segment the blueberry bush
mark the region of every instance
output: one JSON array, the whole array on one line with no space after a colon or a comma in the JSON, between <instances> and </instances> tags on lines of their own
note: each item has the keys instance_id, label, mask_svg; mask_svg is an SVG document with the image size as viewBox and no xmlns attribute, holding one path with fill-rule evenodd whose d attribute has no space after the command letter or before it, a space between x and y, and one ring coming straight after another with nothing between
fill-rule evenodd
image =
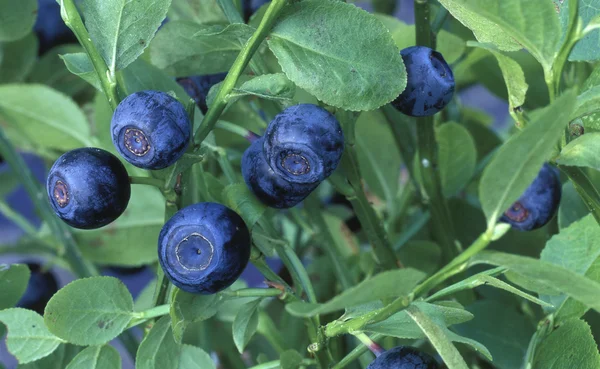
<instances>
[{"instance_id":1,"label":"blueberry bush","mask_svg":"<svg viewBox=\"0 0 600 369\"><path fill-rule=\"evenodd\" d=\"M398 7L395 0L364 1L372 13L344 0L0 0L0 154L7 170L0 171L0 213L24 231L17 242L0 239L0 255L15 254L45 260L0 265L0 335L20 368L117 369L134 362L136 368L215 369L365 369L600 369L600 0L414 0L411 8ZM461 93L478 84L507 103L507 122L497 122L482 109L467 105ZM155 278L134 298L120 278L103 275L105 268L149 268ZM42 225L33 224L4 200L19 185L32 200ZM23 153L33 153L47 164L47 181L39 182L25 163ZM55 265L72 273L73 281L64 285L49 271ZM391 15L414 11L415 24L408 24ZM264 283L250 284L243 271L259 274Z\"/></svg>"}]
</instances>

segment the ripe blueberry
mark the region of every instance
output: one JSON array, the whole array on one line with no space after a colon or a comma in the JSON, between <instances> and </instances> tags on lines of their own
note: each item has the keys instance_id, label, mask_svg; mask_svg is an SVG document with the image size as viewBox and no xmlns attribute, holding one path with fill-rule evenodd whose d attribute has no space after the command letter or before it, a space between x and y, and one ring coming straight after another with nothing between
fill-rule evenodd
<instances>
[{"instance_id":1,"label":"ripe blueberry","mask_svg":"<svg viewBox=\"0 0 600 369\"><path fill-rule=\"evenodd\" d=\"M433 357L412 347L404 346L398 346L383 353L368 365L366 369L438 369L439 367Z\"/></svg>"},{"instance_id":2,"label":"ripe blueberry","mask_svg":"<svg viewBox=\"0 0 600 369\"><path fill-rule=\"evenodd\" d=\"M33 310L43 315L46 304L58 290L58 284L56 279L51 272L43 272L41 266L36 263L27 263L28 266L31 272L30 278L25 292L17 304L17 307Z\"/></svg>"},{"instance_id":3,"label":"ripe blueberry","mask_svg":"<svg viewBox=\"0 0 600 369\"><path fill-rule=\"evenodd\" d=\"M275 117L267 128L264 137L254 142L245 152L242 159L242 172L247 185L262 202L269 206L277 208L288 208L294 206L305 198L325 179L335 170L341 158L344 147L344 137L338 121L331 113L315 105L309 104L300 104L286 109Z\"/></svg>"},{"instance_id":4,"label":"ripe blueberry","mask_svg":"<svg viewBox=\"0 0 600 369\"><path fill-rule=\"evenodd\" d=\"M523 231L530 231L541 227L548 223L556 212L560 203L562 189L560 180L557 171L553 167L548 164L544 164L536 178L521 196L503 215L499 220L509 224L514 228Z\"/></svg>"},{"instance_id":5,"label":"ripe blueberry","mask_svg":"<svg viewBox=\"0 0 600 369\"><path fill-rule=\"evenodd\" d=\"M176 80L184 89L190 97L194 100L196 104L205 115L208 109L206 99L212 86L224 80L227 74L225 73L219 73L217 74L179 78Z\"/></svg>"},{"instance_id":6,"label":"ripe blueberry","mask_svg":"<svg viewBox=\"0 0 600 369\"><path fill-rule=\"evenodd\" d=\"M38 11L36 21L34 26L34 30L37 35L39 42L39 55L41 55L53 47L62 44L76 42L78 41L72 32L65 24L60 13L60 6L56 0L38 0Z\"/></svg>"},{"instance_id":7,"label":"ripe blueberry","mask_svg":"<svg viewBox=\"0 0 600 369\"><path fill-rule=\"evenodd\" d=\"M118 152L129 162L138 167L146 169L163 169L175 163L184 153L189 143L191 135L190 121L184 106L177 100L168 94L160 91L141 91L128 96L118 106L113 115L111 125L112 140Z\"/></svg>"},{"instance_id":8,"label":"ripe blueberry","mask_svg":"<svg viewBox=\"0 0 600 369\"><path fill-rule=\"evenodd\" d=\"M174 285L187 292L205 294L212 294L224 289L234 283L241 274L249 261L251 247L249 231L242 218L232 210L218 203L205 202L188 206L177 212L163 227L159 236L158 246L159 262L165 274Z\"/></svg>"},{"instance_id":9,"label":"ripe blueberry","mask_svg":"<svg viewBox=\"0 0 600 369\"><path fill-rule=\"evenodd\" d=\"M417 117L433 115L442 110L451 100L453 96L455 87L455 81L452 71L441 54L427 47L421 46L414 46L402 50L401 55L405 64L407 73L407 84L405 89L392 103L393 106L404 114Z\"/></svg>"},{"instance_id":10,"label":"ripe blueberry","mask_svg":"<svg viewBox=\"0 0 600 369\"><path fill-rule=\"evenodd\" d=\"M131 191L128 174L125 168L118 158L104 150L96 148L80 148L68 152L59 157L50 170L47 179L47 191L51 206L57 215L70 226L83 229L92 229L101 227L110 223L119 217L125 210L129 202Z\"/></svg>"}]
</instances>

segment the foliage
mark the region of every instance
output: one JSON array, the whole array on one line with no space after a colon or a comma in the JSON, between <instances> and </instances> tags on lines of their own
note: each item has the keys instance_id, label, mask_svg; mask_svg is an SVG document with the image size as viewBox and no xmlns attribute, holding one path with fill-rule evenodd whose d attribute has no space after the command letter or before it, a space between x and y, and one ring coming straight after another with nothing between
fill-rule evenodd
<instances>
[{"instance_id":1,"label":"foliage","mask_svg":"<svg viewBox=\"0 0 600 369\"><path fill-rule=\"evenodd\" d=\"M130 355L138 368L229 369L365 368L372 359L366 347L410 345L437 355L447 368L547 369L600 368L600 159L600 0L415 0L415 26L392 17L394 0L373 0L374 8L389 14L373 14L343 0L274 0L259 8L246 24L239 0L59 0L62 19L82 44L57 46L43 55L37 56L36 1L0 1L0 154L11 168L0 171L0 212L25 231L16 245L0 239L0 254L38 255L73 272L77 278L54 294L43 315L16 307L31 275L24 264L0 265L0 335L6 334L6 346L22 368L121 368L121 355ZM133 183L130 205L122 217L106 227L89 231L76 230L60 222L50 210L43 188L20 158L22 151L40 156L48 168L61 154L78 147L98 147L116 153L109 131L113 109L127 96L140 90L164 90L184 104L193 120L194 143L174 166L148 172L124 162ZM345 135L345 154L336 172L299 206L288 210L268 209L245 186L239 166L243 152L279 111L299 103L318 104L337 116ZM164 283L156 252L158 235L163 224L180 208L203 200L224 204L242 217L252 233L251 271L261 274L267 285L249 287L241 280L212 296L191 294ZM433 117L415 118L402 115L389 104L405 89L408 75L399 50L416 44L436 46L453 68L457 92L447 108ZM512 230L497 219L524 193L546 161L562 171L563 192L558 215L542 228L528 233ZM150 266L158 275L135 300L121 280L98 275L99 266ZM503 99L509 111L507 122L495 122L484 112L466 106L462 93L478 82ZM227 78L207 91L209 111L203 115L175 78L228 72ZM42 224L37 228L4 201L21 183L34 202ZM129 352L117 352L111 342L119 338ZM273 257L283 265L280 271L272 267Z\"/></svg>"}]
</instances>

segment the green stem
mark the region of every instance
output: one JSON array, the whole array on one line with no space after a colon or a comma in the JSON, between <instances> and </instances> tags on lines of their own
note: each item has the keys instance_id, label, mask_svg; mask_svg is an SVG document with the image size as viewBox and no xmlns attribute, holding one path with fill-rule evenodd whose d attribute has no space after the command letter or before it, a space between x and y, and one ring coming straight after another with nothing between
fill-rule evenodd
<instances>
[{"instance_id":1,"label":"green stem","mask_svg":"<svg viewBox=\"0 0 600 369\"><path fill-rule=\"evenodd\" d=\"M423 185L432 215L432 222L435 238L442 246L443 260L447 261L452 259L456 254L455 235L452 221L446 200L442 194L441 183L437 169L437 150L435 136L433 116L419 118L417 122L417 132L420 172ZM432 34L429 21L430 13L429 0L414 0L414 7L416 30L416 41L417 45L432 47L435 38Z\"/></svg>"},{"instance_id":2,"label":"green stem","mask_svg":"<svg viewBox=\"0 0 600 369\"><path fill-rule=\"evenodd\" d=\"M14 223L25 232L28 236L36 237L37 233L36 229L27 219L17 212L12 209L4 200L0 200L0 213L8 219Z\"/></svg>"},{"instance_id":3,"label":"green stem","mask_svg":"<svg viewBox=\"0 0 600 369\"><path fill-rule=\"evenodd\" d=\"M376 213L367 198L362 185L362 181L356 148L355 126L356 122L356 117L351 116L345 112L339 112L338 117L344 129L345 145L344 153L342 157L341 167L347 178L348 187L338 188L340 192L344 193L351 204L361 224L365 231L374 253L377 263L383 268L387 270L395 269L402 266L396 255L393 251L389 238L382 221Z\"/></svg>"},{"instance_id":4,"label":"green stem","mask_svg":"<svg viewBox=\"0 0 600 369\"><path fill-rule=\"evenodd\" d=\"M129 179L131 184L136 184L153 186L162 190L165 186L165 181L162 180L157 178L149 177L142 177L130 176Z\"/></svg>"},{"instance_id":5,"label":"green stem","mask_svg":"<svg viewBox=\"0 0 600 369\"><path fill-rule=\"evenodd\" d=\"M253 142L261 137L253 132L243 127L236 124L221 120L216 123L216 128L224 130L237 135L248 140L248 141Z\"/></svg>"},{"instance_id":6,"label":"green stem","mask_svg":"<svg viewBox=\"0 0 600 369\"><path fill-rule=\"evenodd\" d=\"M566 174L569 178L588 209L592 214L599 225L600 223L600 194L586 174L583 168L567 166L558 166L558 168Z\"/></svg>"},{"instance_id":7,"label":"green stem","mask_svg":"<svg viewBox=\"0 0 600 369\"><path fill-rule=\"evenodd\" d=\"M90 59L104 92L112 109L115 110L119 102L117 91L117 85L115 77L110 74L107 64L93 43L87 30L84 25L80 15L75 5L73 0L61 0L62 4L61 9L61 15L65 23L74 33Z\"/></svg>"},{"instance_id":8,"label":"green stem","mask_svg":"<svg viewBox=\"0 0 600 369\"><path fill-rule=\"evenodd\" d=\"M559 92L564 68L570 54L575 45L580 39L582 36L582 25L579 19L578 14L579 10L578 1L566 0L570 3L569 10L569 24L564 43L561 47L556 58L555 59L550 72L550 77L547 79L551 79L552 86L549 85L550 93L550 102L554 102L554 96Z\"/></svg>"},{"instance_id":9,"label":"green stem","mask_svg":"<svg viewBox=\"0 0 600 369\"><path fill-rule=\"evenodd\" d=\"M357 359L366 352L369 351L367 347L363 345L359 345L341 360L330 368L333 369L343 369L352 362ZM384 336L381 334L374 334L371 338L372 340L376 340Z\"/></svg>"},{"instance_id":10,"label":"green stem","mask_svg":"<svg viewBox=\"0 0 600 369\"><path fill-rule=\"evenodd\" d=\"M223 291L222 294L229 297L277 297L281 295L282 291L278 289L272 288L247 288L233 291Z\"/></svg>"},{"instance_id":11,"label":"green stem","mask_svg":"<svg viewBox=\"0 0 600 369\"><path fill-rule=\"evenodd\" d=\"M233 90L237 81L264 39L268 34L288 0L273 0L267 10L257 29L249 40L238 56L222 84L213 103L204 117L199 127L194 136L194 141L197 145L201 144L215 126L221 114L226 107L229 93Z\"/></svg>"},{"instance_id":12,"label":"green stem","mask_svg":"<svg viewBox=\"0 0 600 369\"><path fill-rule=\"evenodd\" d=\"M372 339L364 333L360 332L361 333L353 333L354 336L361 341L361 343L367 347L372 352L377 356L380 356L385 350Z\"/></svg>"},{"instance_id":13,"label":"green stem","mask_svg":"<svg viewBox=\"0 0 600 369\"><path fill-rule=\"evenodd\" d=\"M314 196L310 196L305 202L306 209L310 218L314 223L322 239L321 246L333 266L335 274L341 285L344 290L348 289L354 285L354 281L350 272L349 266L345 264L345 259L338 250L333 236L325 221L322 210L319 205L318 197Z\"/></svg>"},{"instance_id":14,"label":"green stem","mask_svg":"<svg viewBox=\"0 0 600 369\"><path fill-rule=\"evenodd\" d=\"M214 146L205 142L202 145L207 147L216 158L223 173L227 179L229 183L233 183L237 182L237 176L227 156L227 152L222 147Z\"/></svg>"},{"instance_id":15,"label":"green stem","mask_svg":"<svg viewBox=\"0 0 600 369\"><path fill-rule=\"evenodd\" d=\"M168 291L170 284L168 279L160 266L157 271L157 281L155 289L154 297L153 306L156 307L166 304L168 299ZM165 221L168 221L178 210L176 203L167 200L165 210Z\"/></svg>"},{"instance_id":16,"label":"green stem","mask_svg":"<svg viewBox=\"0 0 600 369\"><path fill-rule=\"evenodd\" d=\"M487 247L492 239L492 232L488 231L483 234L467 249L443 268L415 288L409 296L401 296L388 305L380 309L372 311L348 321L342 321L336 320L326 325L325 330L326 337L333 337L341 334L357 332L367 325L377 323L386 320L394 314L407 307L415 298L425 294L438 285L454 275L462 271L467 265L469 259Z\"/></svg>"},{"instance_id":17,"label":"green stem","mask_svg":"<svg viewBox=\"0 0 600 369\"><path fill-rule=\"evenodd\" d=\"M139 313L135 313L135 316L126 328L128 329L143 323L149 320L169 314L170 310L170 304L165 304L163 305L159 305Z\"/></svg>"}]
</instances>

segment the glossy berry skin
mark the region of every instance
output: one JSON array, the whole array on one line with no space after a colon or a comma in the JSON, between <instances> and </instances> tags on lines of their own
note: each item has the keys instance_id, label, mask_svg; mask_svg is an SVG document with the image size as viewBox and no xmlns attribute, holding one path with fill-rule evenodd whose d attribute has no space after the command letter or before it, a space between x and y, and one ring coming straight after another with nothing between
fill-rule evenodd
<instances>
[{"instance_id":1,"label":"glossy berry skin","mask_svg":"<svg viewBox=\"0 0 600 369\"><path fill-rule=\"evenodd\" d=\"M404 346L398 346L383 353L368 365L366 369L439 369L439 366L433 357L412 347Z\"/></svg>"},{"instance_id":2,"label":"glossy berry skin","mask_svg":"<svg viewBox=\"0 0 600 369\"><path fill-rule=\"evenodd\" d=\"M536 178L521 196L503 215L499 220L509 224L514 228L523 231L530 231L541 227L548 223L555 214L559 206L562 192L562 187L557 170L548 164L544 164Z\"/></svg>"},{"instance_id":3,"label":"glossy berry skin","mask_svg":"<svg viewBox=\"0 0 600 369\"><path fill-rule=\"evenodd\" d=\"M36 263L27 263L28 266L31 272L30 278L25 292L19 301L16 306L36 311L41 315L43 315L46 304L58 290L58 283L52 272L43 272L41 266Z\"/></svg>"},{"instance_id":4,"label":"glossy berry skin","mask_svg":"<svg viewBox=\"0 0 600 369\"><path fill-rule=\"evenodd\" d=\"M335 170L341 158L344 147L344 137L340 126L336 118L326 110L311 104L300 104L286 109L275 117L268 127L263 138L254 142L245 152L242 159L242 173L248 186L261 201L270 207L285 208L293 207L305 198L325 179Z\"/></svg>"},{"instance_id":5,"label":"glossy berry skin","mask_svg":"<svg viewBox=\"0 0 600 369\"><path fill-rule=\"evenodd\" d=\"M159 235L158 248L159 262L165 274L174 285L188 293L212 294L227 288L236 281L243 271L249 260L251 247L249 231L242 218L232 210L218 203L203 202L188 206L177 212L163 227Z\"/></svg>"},{"instance_id":6,"label":"glossy berry skin","mask_svg":"<svg viewBox=\"0 0 600 369\"><path fill-rule=\"evenodd\" d=\"M141 91L130 95L119 104L114 113L111 123L112 141L120 155L131 164L140 168L156 170L165 168L175 163L185 152L190 141L191 133L191 124L184 106L176 99L166 93L158 91Z\"/></svg>"},{"instance_id":7,"label":"glossy berry skin","mask_svg":"<svg viewBox=\"0 0 600 369\"><path fill-rule=\"evenodd\" d=\"M184 89L190 97L194 100L196 104L204 115L208 109L206 100L211 87L223 81L227 74L225 73L219 73L217 74L179 78L176 80Z\"/></svg>"},{"instance_id":8,"label":"glossy berry skin","mask_svg":"<svg viewBox=\"0 0 600 369\"><path fill-rule=\"evenodd\" d=\"M455 88L455 81L452 71L440 53L424 46L414 46L402 50L401 53L407 72L407 84L405 90L391 103L395 108L407 115L416 117L429 116L436 114L444 108L451 100L453 96Z\"/></svg>"},{"instance_id":9,"label":"glossy berry skin","mask_svg":"<svg viewBox=\"0 0 600 369\"><path fill-rule=\"evenodd\" d=\"M47 192L50 203L56 214L64 221L72 227L84 229L94 229L107 225L119 217L125 210L129 202L131 191L128 174L124 166L116 156L104 150L96 148L80 148L68 152L59 157L50 170L47 179Z\"/></svg>"},{"instance_id":10,"label":"glossy berry skin","mask_svg":"<svg viewBox=\"0 0 600 369\"><path fill-rule=\"evenodd\" d=\"M297 183L288 180L272 169L266 160L263 147L264 145L264 139L262 138L252 143L245 152L242 158L242 173L247 185L258 199L266 205L275 208L289 208L295 206L307 197L313 190L317 188L320 182L312 183Z\"/></svg>"},{"instance_id":11,"label":"glossy berry skin","mask_svg":"<svg viewBox=\"0 0 600 369\"><path fill-rule=\"evenodd\" d=\"M60 12L60 6L56 0L38 0L38 11L34 29L39 41L39 55L43 54L50 49L56 46L67 43L74 43L78 41L72 31L67 27L62 19Z\"/></svg>"}]
</instances>

